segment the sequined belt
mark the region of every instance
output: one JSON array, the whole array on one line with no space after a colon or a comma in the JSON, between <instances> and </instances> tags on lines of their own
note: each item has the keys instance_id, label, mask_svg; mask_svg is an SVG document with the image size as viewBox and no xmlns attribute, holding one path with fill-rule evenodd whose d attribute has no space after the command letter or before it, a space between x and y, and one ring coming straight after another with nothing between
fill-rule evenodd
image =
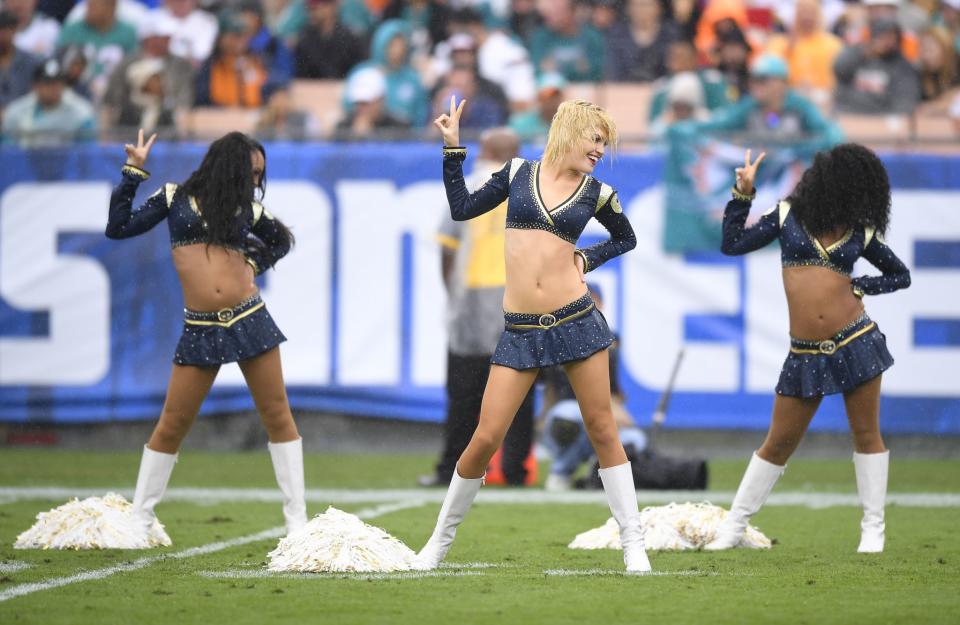
<instances>
[{"instance_id":1,"label":"sequined belt","mask_svg":"<svg viewBox=\"0 0 960 625\"><path fill-rule=\"evenodd\" d=\"M505 312L505 329L542 329L546 330L584 316L593 310L595 305L589 294L586 294L580 298L550 313L542 314Z\"/></svg>"},{"instance_id":2,"label":"sequined belt","mask_svg":"<svg viewBox=\"0 0 960 625\"><path fill-rule=\"evenodd\" d=\"M831 338L819 341L815 341L791 338L791 352L799 354L817 354L832 355L840 348L877 327L865 313L857 319L846 326Z\"/></svg>"},{"instance_id":3,"label":"sequined belt","mask_svg":"<svg viewBox=\"0 0 960 625\"><path fill-rule=\"evenodd\" d=\"M185 323L193 325L229 327L239 320L251 314L265 305L258 293L244 300L232 308L224 308L214 312L200 312L184 308L184 319Z\"/></svg>"}]
</instances>

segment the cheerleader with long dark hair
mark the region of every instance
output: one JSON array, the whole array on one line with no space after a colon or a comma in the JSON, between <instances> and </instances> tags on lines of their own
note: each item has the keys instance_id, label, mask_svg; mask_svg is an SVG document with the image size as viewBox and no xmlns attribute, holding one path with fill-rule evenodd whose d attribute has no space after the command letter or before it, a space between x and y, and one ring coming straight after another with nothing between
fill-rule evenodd
<instances>
[{"instance_id":1,"label":"cheerleader with long dark hair","mask_svg":"<svg viewBox=\"0 0 960 625\"><path fill-rule=\"evenodd\" d=\"M724 214L722 252L731 255L747 254L779 239L792 342L776 388L771 426L763 444L752 457L729 512L708 550L728 549L739 545L750 517L760 509L785 468L786 462L798 445L825 395L842 393L855 449L853 456L858 491L864 512L859 552L882 552L885 533L884 512L889 459L879 430L879 404L882 373L894 363L878 326L865 312L862 297L890 292L910 286L910 272L883 240L889 224L891 199L888 175L877 155L859 144L846 144L818 153L790 196L766 212L755 225L744 227L755 192L752 184L763 153L753 163L747 150L744 166L736 170L737 182ZM881 271L883 275L851 277L855 260L864 258Z\"/></svg>"},{"instance_id":2,"label":"cheerleader with long dark hair","mask_svg":"<svg viewBox=\"0 0 960 625\"><path fill-rule=\"evenodd\" d=\"M179 275L185 306L183 332L176 348L165 402L158 422L144 449L134 497L133 511L147 532L156 520L154 509L164 493L180 448L223 363L238 362L269 438L268 446L283 499L283 512L288 533L306 524L302 443L288 404L278 345L285 340L262 302L254 278L271 267L290 250L294 239L287 227L267 211L260 202L266 186L266 158L264 146L242 133L232 132L211 144L199 168L182 184L166 183L136 209L132 205L138 186L150 176L143 168L156 135L145 142L142 129L136 145L126 144L127 159L120 182L112 191L106 235L115 240L143 234L165 219L168 225L174 265Z\"/></svg>"}]
</instances>

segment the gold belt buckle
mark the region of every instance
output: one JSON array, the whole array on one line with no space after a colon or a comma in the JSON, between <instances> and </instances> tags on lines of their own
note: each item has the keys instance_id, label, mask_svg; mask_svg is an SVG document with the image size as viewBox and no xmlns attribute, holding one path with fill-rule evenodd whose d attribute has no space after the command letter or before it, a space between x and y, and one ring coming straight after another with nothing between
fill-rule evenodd
<instances>
[{"instance_id":1,"label":"gold belt buckle","mask_svg":"<svg viewBox=\"0 0 960 625\"><path fill-rule=\"evenodd\" d=\"M228 308L218 310L217 317L220 322L229 322L234 316L233 310Z\"/></svg>"},{"instance_id":2,"label":"gold belt buckle","mask_svg":"<svg viewBox=\"0 0 960 625\"><path fill-rule=\"evenodd\" d=\"M544 314L539 317L538 322L541 327L548 329L556 325L557 321L556 317L552 314Z\"/></svg>"},{"instance_id":3,"label":"gold belt buckle","mask_svg":"<svg viewBox=\"0 0 960 625\"><path fill-rule=\"evenodd\" d=\"M835 341L829 339L819 342L819 351L826 355L832 355L837 350L837 345Z\"/></svg>"}]
</instances>

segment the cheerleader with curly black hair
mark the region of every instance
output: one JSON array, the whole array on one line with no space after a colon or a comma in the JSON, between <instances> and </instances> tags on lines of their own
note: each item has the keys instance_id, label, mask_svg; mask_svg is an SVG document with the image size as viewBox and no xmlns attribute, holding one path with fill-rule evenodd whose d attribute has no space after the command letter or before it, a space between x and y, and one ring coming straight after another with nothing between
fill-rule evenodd
<instances>
[{"instance_id":1,"label":"cheerleader with curly black hair","mask_svg":"<svg viewBox=\"0 0 960 625\"><path fill-rule=\"evenodd\" d=\"M811 167L804 174L791 195L764 214L755 225L744 227L755 193L752 185L763 153L751 164L749 149L743 167L736 170L737 182L724 214L722 251L729 255L747 254L779 238L790 323L791 346L777 385L771 425L762 447L754 453L725 520L707 550L728 549L739 545L750 517L761 508L803 436L824 395L842 393L855 448L853 456L859 495L864 511L859 552L882 552L884 545L884 511L889 460L879 429L879 405L882 373L894 363L882 333L866 313L861 298L909 287L911 274L882 238L888 227L891 202L889 180L881 161L872 151L858 144L845 144L817 154ZM861 256L881 271L883 275L851 277L854 263Z\"/></svg>"},{"instance_id":2,"label":"cheerleader with curly black hair","mask_svg":"<svg viewBox=\"0 0 960 625\"><path fill-rule=\"evenodd\" d=\"M166 183L135 210L132 205L137 189L150 176L143 168L156 134L145 143L142 129L136 145L126 144L127 161L111 197L106 235L113 240L140 235L166 219L168 225L174 264L181 282L185 306L183 332L176 349L166 399L158 422L144 449L134 497L133 513L148 533L156 520L154 509L162 498L174 466L177 453L223 363L238 362L269 438L268 446L283 499L283 511L288 533L306 525L302 443L287 400L278 345L285 340L262 302L254 278L271 267L290 250L294 240L289 230L260 204L266 184L265 147L242 133L232 132L212 143L198 169L181 185Z\"/></svg>"}]
</instances>

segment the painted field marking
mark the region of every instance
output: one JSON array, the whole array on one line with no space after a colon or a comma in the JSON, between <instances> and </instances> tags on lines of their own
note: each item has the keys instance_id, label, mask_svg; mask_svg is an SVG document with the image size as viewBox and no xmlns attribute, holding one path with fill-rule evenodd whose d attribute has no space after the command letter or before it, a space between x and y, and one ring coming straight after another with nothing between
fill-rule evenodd
<instances>
[{"instance_id":1,"label":"painted field marking","mask_svg":"<svg viewBox=\"0 0 960 625\"><path fill-rule=\"evenodd\" d=\"M253 534L224 541L220 541L186 549L182 551L140 558L131 562L32 583L20 584L0 592L0 602L37 592L53 589L80 582L99 580L119 573L139 570L161 561L175 559L184 559L216 552L238 546L273 538L278 538L284 535L286 528L279 526ZM369 519L402 509L423 506L423 501L413 500L402 504L398 502L359 511L357 517Z\"/></svg>"},{"instance_id":2,"label":"painted field marking","mask_svg":"<svg viewBox=\"0 0 960 625\"><path fill-rule=\"evenodd\" d=\"M0 564L0 574L6 574L13 573L33 567L32 564L20 561L2 561Z\"/></svg>"},{"instance_id":3,"label":"painted field marking","mask_svg":"<svg viewBox=\"0 0 960 625\"><path fill-rule=\"evenodd\" d=\"M595 568L591 569L550 569L542 571L545 576L568 577L618 576L623 577L680 576L693 576L700 577L717 576L721 574L716 572L686 571L656 571L641 573L628 573L624 570L610 569L602 569Z\"/></svg>"},{"instance_id":4,"label":"painted field marking","mask_svg":"<svg viewBox=\"0 0 960 625\"><path fill-rule=\"evenodd\" d=\"M306 500L311 503L350 504L397 502L441 503L446 493L443 489L428 490L398 489L378 490L338 489L311 489L306 492ZM477 503L550 505L559 504L583 505L588 504L607 504L603 491L549 492L537 489L521 490L488 488L481 491L477 498ZM163 500L207 504L222 502L251 502L274 503L283 501L279 489L191 488L170 488ZM40 499L47 500L64 500L75 497L101 496L110 490L132 498L130 489L53 487L0 487L0 502ZM773 492L765 506L804 506L815 509L839 506L860 507L859 497L854 493L808 492ZM638 498L642 505L678 503L693 501L727 505L734 497L733 491L638 491ZM960 493L894 493L887 494L887 505L915 508L960 508Z\"/></svg>"},{"instance_id":5,"label":"painted field marking","mask_svg":"<svg viewBox=\"0 0 960 625\"><path fill-rule=\"evenodd\" d=\"M484 576L485 572L476 570L403 571L376 573L359 573L341 572L319 573L282 573L272 572L262 569L249 570L235 569L230 569L222 571L199 571L197 575L207 578L220 579L271 579L294 580L329 579L362 581L381 580L396 580L411 579L415 580L431 578L464 577Z\"/></svg>"}]
</instances>

